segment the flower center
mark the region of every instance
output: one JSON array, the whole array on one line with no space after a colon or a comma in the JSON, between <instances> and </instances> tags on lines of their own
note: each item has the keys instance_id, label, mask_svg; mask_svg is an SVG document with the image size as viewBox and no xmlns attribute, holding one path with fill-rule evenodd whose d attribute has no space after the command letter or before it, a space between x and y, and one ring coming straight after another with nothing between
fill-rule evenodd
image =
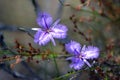
<instances>
[{"instance_id":1,"label":"flower center","mask_svg":"<svg viewBox=\"0 0 120 80\"><path fill-rule=\"evenodd\" d=\"M80 55L79 54L79 58L82 58L84 56Z\"/></svg>"},{"instance_id":2,"label":"flower center","mask_svg":"<svg viewBox=\"0 0 120 80\"><path fill-rule=\"evenodd\" d=\"M48 33L53 31L49 29L48 29L45 31Z\"/></svg>"},{"instance_id":3,"label":"flower center","mask_svg":"<svg viewBox=\"0 0 120 80\"><path fill-rule=\"evenodd\" d=\"M83 57L81 54L79 55L77 55L76 58L82 59Z\"/></svg>"}]
</instances>

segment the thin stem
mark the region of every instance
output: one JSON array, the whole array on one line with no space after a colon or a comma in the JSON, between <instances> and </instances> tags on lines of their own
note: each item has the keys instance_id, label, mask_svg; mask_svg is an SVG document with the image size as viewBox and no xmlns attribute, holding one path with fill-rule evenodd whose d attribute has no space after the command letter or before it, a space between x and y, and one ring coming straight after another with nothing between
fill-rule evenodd
<instances>
[{"instance_id":1,"label":"thin stem","mask_svg":"<svg viewBox=\"0 0 120 80\"><path fill-rule=\"evenodd\" d=\"M76 72L76 71L71 72L66 74L53 79L51 80L62 80L62 78L67 77L71 75L76 74L82 72L82 70L80 70Z\"/></svg>"},{"instance_id":2,"label":"thin stem","mask_svg":"<svg viewBox=\"0 0 120 80\"><path fill-rule=\"evenodd\" d=\"M55 67L57 72L57 76L59 76L59 71L57 63L55 57L54 53L53 55L53 59L55 64Z\"/></svg>"},{"instance_id":3,"label":"thin stem","mask_svg":"<svg viewBox=\"0 0 120 80\"><path fill-rule=\"evenodd\" d=\"M53 53L53 59L55 66L57 72L57 76L59 76L59 71L58 66L56 61L54 51ZM51 49L53 50L52 45L50 42Z\"/></svg>"},{"instance_id":4,"label":"thin stem","mask_svg":"<svg viewBox=\"0 0 120 80\"><path fill-rule=\"evenodd\" d=\"M98 16L102 17L96 10L93 11L84 9L80 9L81 13L82 11L87 13L94 14L94 16ZM103 16L105 17L109 20L113 20L109 17L107 16ZM76 10L74 6L70 5L71 8L75 10ZM78 11L78 10L77 9L77 11Z\"/></svg>"},{"instance_id":5,"label":"thin stem","mask_svg":"<svg viewBox=\"0 0 120 80\"><path fill-rule=\"evenodd\" d=\"M39 5L37 0L31 0L32 3L35 10L36 15L38 15L38 14L41 10L40 6Z\"/></svg>"},{"instance_id":6,"label":"thin stem","mask_svg":"<svg viewBox=\"0 0 120 80\"><path fill-rule=\"evenodd\" d=\"M57 0L59 1L61 5L65 5L64 4L61 0Z\"/></svg>"},{"instance_id":7,"label":"thin stem","mask_svg":"<svg viewBox=\"0 0 120 80\"><path fill-rule=\"evenodd\" d=\"M31 33L24 28L18 28L20 27L16 28L20 31L27 33L27 34L33 38L34 38L34 36L30 34Z\"/></svg>"}]
</instances>

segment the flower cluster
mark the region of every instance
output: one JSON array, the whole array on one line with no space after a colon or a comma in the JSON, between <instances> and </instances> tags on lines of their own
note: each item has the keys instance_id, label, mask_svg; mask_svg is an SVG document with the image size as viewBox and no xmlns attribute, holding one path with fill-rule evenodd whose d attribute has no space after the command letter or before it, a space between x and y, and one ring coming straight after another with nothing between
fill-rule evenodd
<instances>
[{"instance_id":1,"label":"flower cluster","mask_svg":"<svg viewBox=\"0 0 120 80\"><path fill-rule=\"evenodd\" d=\"M67 28L65 25L59 24L59 21L61 20L58 20L53 23L53 20L51 16L47 13L40 13L38 16L37 21L38 25L42 28L32 28L32 30L37 30L37 32L34 37L34 42L39 44L40 45L46 45L49 41L53 41L52 42L55 47L56 44L54 40L54 38L58 39L62 39L66 38L68 29ZM71 43L65 44L66 51L68 51L71 55L72 53L72 57L67 58L67 60L71 60L73 62L70 65L70 67L76 69L74 70L78 70L82 68L84 64L86 64L90 67L91 67L90 63L87 60L89 59L98 58L99 54L99 48L92 46L87 46L86 48L85 44L83 47L78 43L74 41L69 42Z\"/></svg>"}]
</instances>

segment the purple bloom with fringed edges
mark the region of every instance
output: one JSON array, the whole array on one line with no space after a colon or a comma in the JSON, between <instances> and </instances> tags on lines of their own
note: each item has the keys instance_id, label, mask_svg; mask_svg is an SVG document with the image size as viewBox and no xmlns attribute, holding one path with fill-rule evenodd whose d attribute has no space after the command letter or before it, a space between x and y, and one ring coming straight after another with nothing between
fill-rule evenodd
<instances>
[{"instance_id":1,"label":"purple bloom with fringed edges","mask_svg":"<svg viewBox=\"0 0 120 80\"><path fill-rule=\"evenodd\" d=\"M90 63L86 60L91 59L98 58L99 54L99 48L92 46L87 46L86 48L85 44L82 48L80 44L74 41L71 41L71 42L65 45L66 50L74 56L67 58L67 60L71 60L72 62L70 65L70 67L75 69L76 70L82 69L81 68L85 65L83 64L87 64L90 68L91 67Z\"/></svg>"},{"instance_id":2,"label":"purple bloom with fringed edges","mask_svg":"<svg viewBox=\"0 0 120 80\"><path fill-rule=\"evenodd\" d=\"M55 47L56 44L54 38L58 39L62 39L66 38L68 29L67 28L65 25L59 24L60 20L56 20L53 24L53 20L51 16L47 13L40 13L37 18L37 21L38 25L42 28L32 28L32 30L37 30L36 34L34 36L34 42L39 44L40 45L45 45L49 42L52 41L52 42Z\"/></svg>"}]
</instances>

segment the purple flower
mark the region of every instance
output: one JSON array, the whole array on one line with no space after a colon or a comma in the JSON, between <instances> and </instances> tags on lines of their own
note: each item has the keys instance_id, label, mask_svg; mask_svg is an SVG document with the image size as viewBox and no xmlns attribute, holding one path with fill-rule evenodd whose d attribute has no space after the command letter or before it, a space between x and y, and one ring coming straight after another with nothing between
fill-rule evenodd
<instances>
[{"instance_id":1,"label":"purple flower","mask_svg":"<svg viewBox=\"0 0 120 80\"><path fill-rule=\"evenodd\" d=\"M42 28L32 28L32 30L37 30L37 32L34 36L34 42L39 44L40 45L45 45L49 42L52 41L53 45L56 45L54 38L59 39L63 39L67 36L67 32L68 30L66 26L61 24L59 24L59 21L61 20L56 20L53 24L53 20L51 16L47 13L40 13L38 16L37 21L38 25Z\"/></svg>"},{"instance_id":2,"label":"purple flower","mask_svg":"<svg viewBox=\"0 0 120 80\"><path fill-rule=\"evenodd\" d=\"M72 62L70 65L70 67L75 69L76 70L82 69L81 68L85 65L83 64L87 64L90 68L91 67L90 63L86 60L89 59L91 59L98 58L99 54L99 49L97 47L91 46L86 47L85 44L82 48L80 44L74 41L71 41L71 42L65 45L66 50L74 56L67 58L67 60L71 60Z\"/></svg>"}]
</instances>

